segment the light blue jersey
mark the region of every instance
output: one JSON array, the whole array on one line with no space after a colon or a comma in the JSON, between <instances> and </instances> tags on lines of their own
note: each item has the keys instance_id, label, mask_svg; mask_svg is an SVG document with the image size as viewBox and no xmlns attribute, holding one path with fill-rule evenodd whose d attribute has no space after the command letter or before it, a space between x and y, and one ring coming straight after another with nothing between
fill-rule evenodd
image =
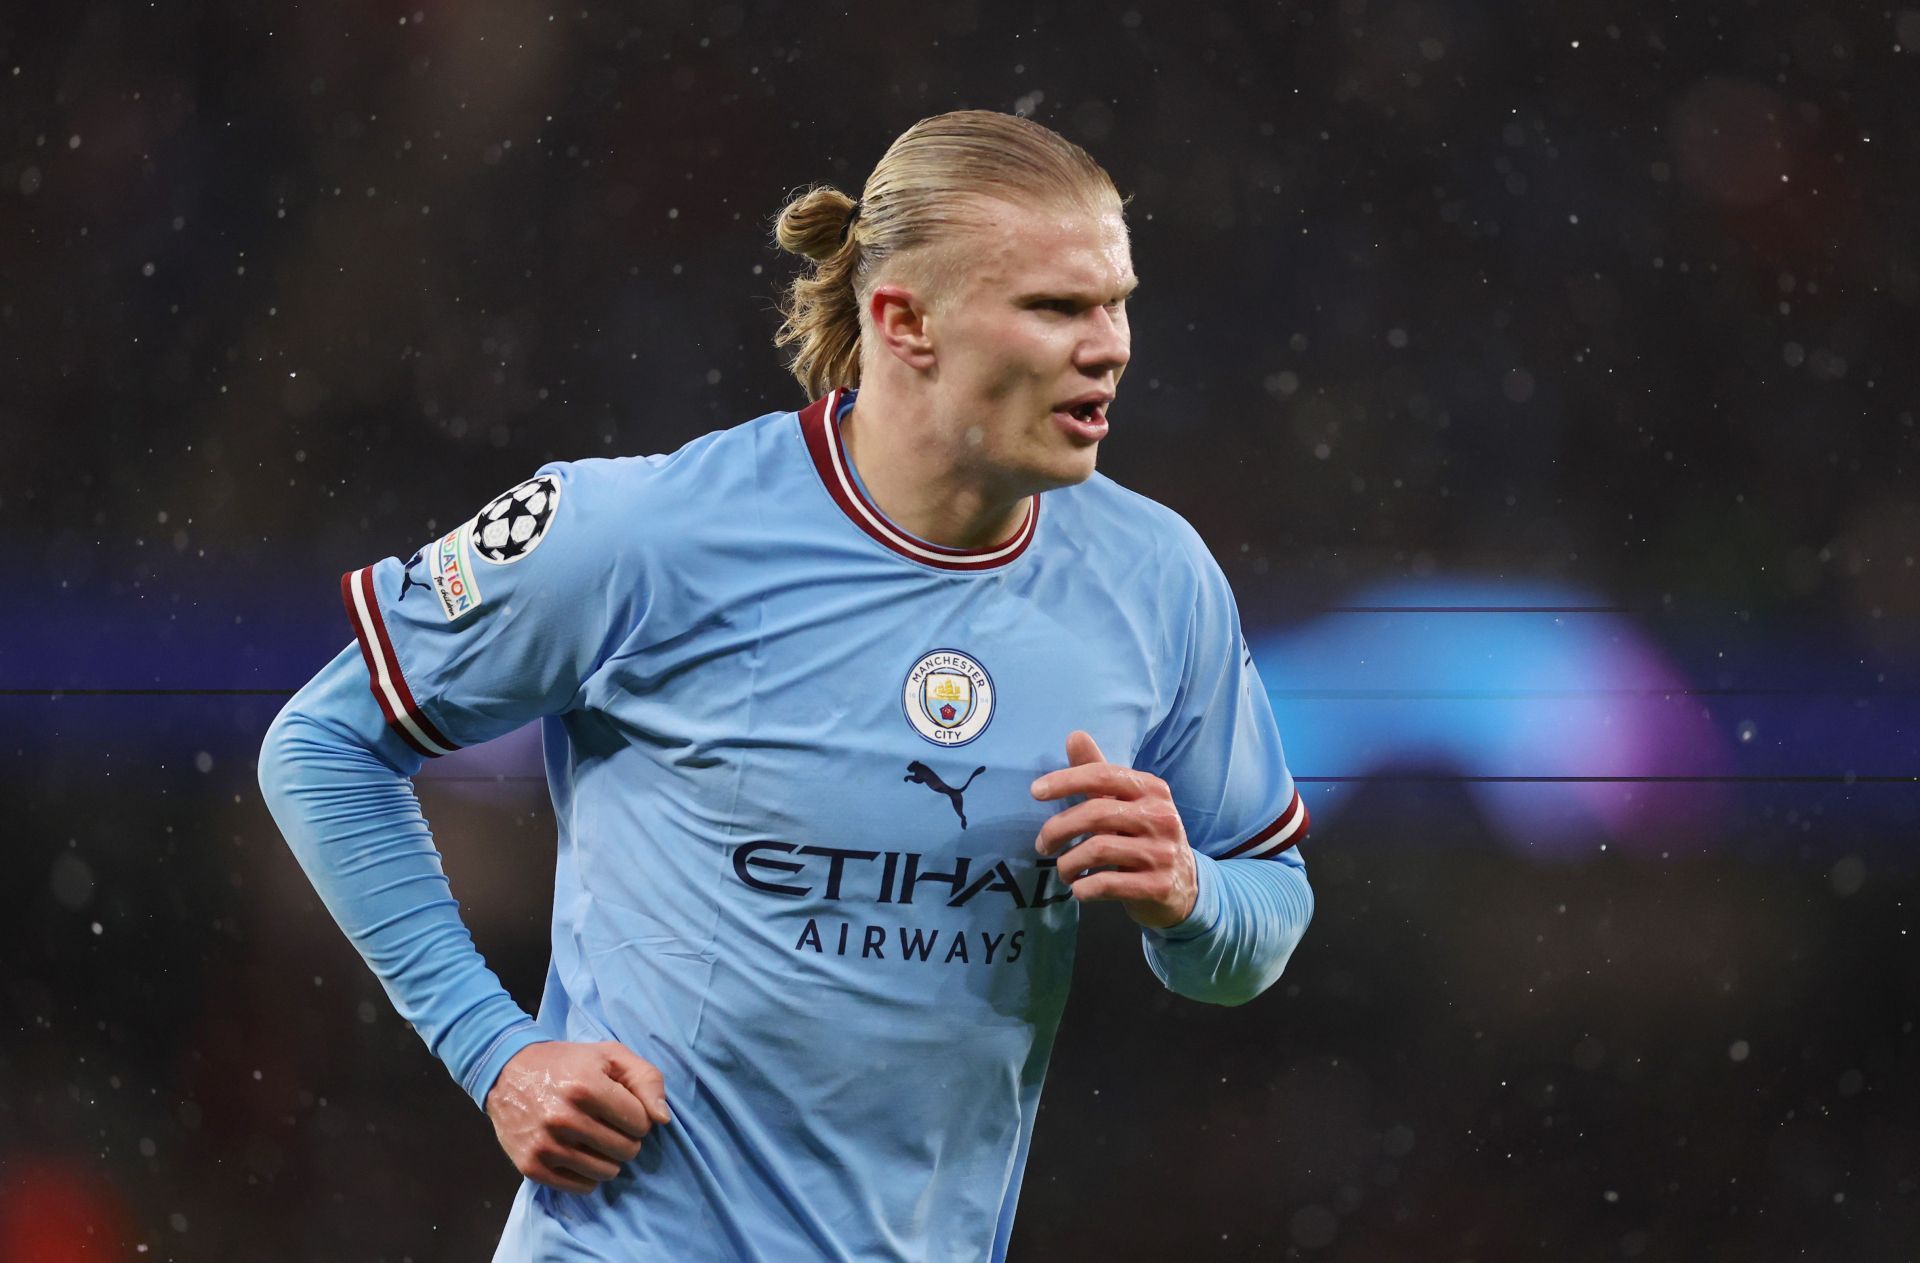
<instances>
[{"instance_id":1,"label":"light blue jersey","mask_svg":"<svg viewBox=\"0 0 1920 1263\"><path fill-rule=\"evenodd\" d=\"M1312 908L1297 849L1307 821L1223 576L1197 536L1177 515L1100 477L1032 499L1014 536L987 550L940 548L902 533L869 503L839 442L840 395L698 439L670 456L554 463L406 562L390 558L342 579L364 666L343 658L309 688L308 712L346 706L339 677L350 675L380 706L388 762L403 769L540 719L559 835L550 969L536 1029L483 971L453 960L470 951L435 868L403 903L434 904L448 966L435 974L362 940L401 916L384 888L328 897L401 1006L479 1101L509 1056L536 1039L617 1040L660 1068L674 1115L620 1176L588 1196L523 1184L497 1259L998 1259L1004 1255L1049 1051L1068 990L1079 906L1033 842L1056 805L1032 799L1031 781L1064 765L1068 731L1086 728L1109 758L1164 777L1201 859L1202 899L1186 924L1144 936L1149 963L1171 987L1212 1000L1242 1001L1278 975ZM327 862L297 838L295 776L262 763L270 800L324 894Z\"/></svg>"}]
</instances>

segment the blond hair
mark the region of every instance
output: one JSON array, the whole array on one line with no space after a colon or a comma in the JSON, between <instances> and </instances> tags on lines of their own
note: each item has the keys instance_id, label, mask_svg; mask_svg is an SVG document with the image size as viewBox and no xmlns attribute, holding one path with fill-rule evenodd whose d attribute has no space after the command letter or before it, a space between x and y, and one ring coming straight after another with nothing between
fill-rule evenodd
<instances>
[{"instance_id":1,"label":"blond hair","mask_svg":"<svg viewBox=\"0 0 1920 1263\"><path fill-rule=\"evenodd\" d=\"M1122 204L1111 178L1085 150L1044 126L1019 116L969 109L923 119L898 137L870 174L858 203L836 188L820 184L795 195L779 214L775 234L780 248L810 260L783 295L779 308L785 319L775 338L776 347L793 347L788 366L811 397L860 383L861 312L888 261L952 243L952 228L978 220L978 199L984 197L1026 205L1066 204L1096 210ZM928 274L938 276L940 260L932 257Z\"/></svg>"}]
</instances>

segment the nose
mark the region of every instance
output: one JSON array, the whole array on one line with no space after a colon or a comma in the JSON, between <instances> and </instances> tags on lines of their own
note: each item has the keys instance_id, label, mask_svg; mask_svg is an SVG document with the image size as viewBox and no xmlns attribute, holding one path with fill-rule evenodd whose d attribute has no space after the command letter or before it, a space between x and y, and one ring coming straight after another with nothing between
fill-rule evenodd
<instances>
[{"instance_id":1,"label":"nose","mask_svg":"<svg viewBox=\"0 0 1920 1263\"><path fill-rule=\"evenodd\" d=\"M1124 308L1114 309L1100 307L1093 310L1088 331L1076 349L1076 367L1089 376L1103 376L1110 372L1117 376L1124 369L1130 358L1130 333Z\"/></svg>"}]
</instances>

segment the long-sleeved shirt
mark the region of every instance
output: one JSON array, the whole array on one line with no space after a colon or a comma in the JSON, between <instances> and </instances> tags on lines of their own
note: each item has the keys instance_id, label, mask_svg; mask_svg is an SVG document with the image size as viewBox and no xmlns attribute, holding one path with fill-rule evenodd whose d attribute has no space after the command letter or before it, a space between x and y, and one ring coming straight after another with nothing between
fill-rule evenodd
<instances>
[{"instance_id":1,"label":"long-sleeved shirt","mask_svg":"<svg viewBox=\"0 0 1920 1263\"><path fill-rule=\"evenodd\" d=\"M478 1103L513 1054L539 1039L618 1040L661 1068L677 1120L618 1178L581 1197L525 1184L496 1257L707 1258L1002 1258L1071 962L1079 906L1033 840L1056 805L1034 801L1030 781L1063 765L1066 732L1086 728L1111 758L1165 778L1197 856L1197 904L1182 924L1142 934L1148 963L1169 988L1204 1001L1244 1003L1277 978L1313 912L1297 841L1307 823L1225 581L1193 531L1172 513L1101 478L1033 498L1016 533L992 549L944 549L903 533L874 508L837 438L842 396L699 439L671 456L552 465L407 561L391 558L343 577L342 592L358 640L292 700L270 730L259 769L271 808L319 893L405 1015ZM426 760L486 740L538 718L559 830L551 966L537 1022L504 993L464 929L408 779Z\"/></svg>"}]
</instances>

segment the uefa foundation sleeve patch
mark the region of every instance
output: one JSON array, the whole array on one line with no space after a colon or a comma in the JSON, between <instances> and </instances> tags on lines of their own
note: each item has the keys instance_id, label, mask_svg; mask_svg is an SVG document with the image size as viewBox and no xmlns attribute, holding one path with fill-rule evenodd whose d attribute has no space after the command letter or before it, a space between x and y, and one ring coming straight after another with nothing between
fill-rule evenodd
<instances>
[{"instance_id":1,"label":"uefa foundation sleeve patch","mask_svg":"<svg viewBox=\"0 0 1920 1263\"><path fill-rule=\"evenodd\" d=\"M448 621L453 622L479 606L483 599L474 568L469 559L473 522L468 521L440 538L433 547L432 584Z\"/></svg>"}]
</instances>

